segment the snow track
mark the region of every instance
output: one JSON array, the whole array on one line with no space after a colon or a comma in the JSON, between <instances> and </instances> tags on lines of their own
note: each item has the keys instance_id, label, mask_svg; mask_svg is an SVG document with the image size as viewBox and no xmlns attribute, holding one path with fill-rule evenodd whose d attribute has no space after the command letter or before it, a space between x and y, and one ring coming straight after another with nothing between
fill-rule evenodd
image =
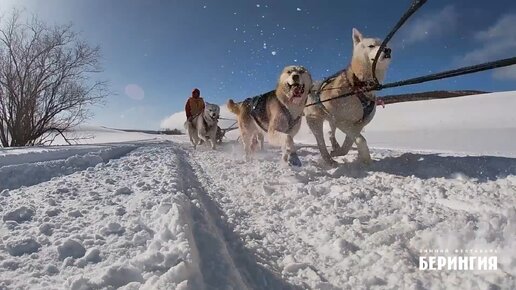
<instances>
[{"instance_id":1,"label":"snow track","mask_svg":"<svg viewBox=\"0 0 516 290\"><path fill-rule=\"evenodd\" d=\"M296 289L281 279L281 274L271 271L257 262L252 252L248 251L227 222L224 214L206 193L193 168L188 154L177 145L169 143L144 145L123 157L98 164L83 171L79 171L28 187L2 191L0 198L0 212L3 222L0 233L0 289L30 289L43 287L51 289L218 289Z\"/></svg>"},{"instance_id":2,"label":"snow track","mask_svg":"<svg viewBox=\"0 0 516 290\"><path fill-rule=\"evenodd\" d=\"M207 289L297 289L280 279L280 275L264 267L257 262L253 253L248 251L238 236L227 222L226 214L221 211L219 207L211 198L206 191L211 187L209 181L201 167L194 163L195 170L189 162L189 156L183 149L176 149L175 152L179 158L179 165L183 174L182 183L185 191L191 198L199 203L199 207L193 213L195 225L194 230L195 239L201 258L201 266Z\"/></svg>"},{"instance_id":3,"label":"snow track","mask_svg":"<svg viewBox=\"0 0 516 290\"><path fill-rule=\"evenodd\" d=\"M226 146L226 152L199 151L193 153L193 158L199 164L198 175L203 176L203 184L209 184L206 191L222 209L248 249L273 272L281 272L284 279L295 285L312 289L366 289L376 287L390 289L404 289L460 287L470 289L500 287L505 290L514 287L516 235L516 160L511 158L443 156L437 154L409 153L403 154L387 150L377 150L372 153L377 162L368 168L349 161L356 157L354 153L338 169L326 169L318 164L317 149L306 147L299 152L304 165L300 170L278 166L279 152L263 154L251 162L242 162L243 154L237 144L236 150ZM497 272L425 272L417 269L421 249L494 249L500 252Z\"/></svg>"}]
</instances>

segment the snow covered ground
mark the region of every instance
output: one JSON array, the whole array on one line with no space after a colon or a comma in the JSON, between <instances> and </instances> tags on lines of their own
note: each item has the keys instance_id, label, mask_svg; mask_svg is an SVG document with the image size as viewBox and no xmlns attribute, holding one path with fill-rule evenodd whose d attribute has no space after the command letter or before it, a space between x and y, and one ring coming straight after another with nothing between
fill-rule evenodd
<instances>
[{"instance_id":1,"label":"snow covered ground","mask_svg":"<svg viewBox=\"0 0 516 290\"><path fill-rule=\"evenodd\" d=\"M42 148L0 150L0 289L514 289L516 285L516 163L514 144L516 140L514 114L509 114L512 92L488 96L392 105L380 111L365 135L372 147L373 164L367 167L354 163L355 151L339 159L339 168L328 168L320 164L318 152L306 131L299 134L302 169L279 165L279 149L268 147L252 161L245 162L240 144L229 140L215 152L202 146L195 152L184 136L160 136L90 128L99 144ZM498 271L423 271L418 269L418 258L428 249L496 251ZM458 141L445 143L443 137L468 130L478 130L470 136L490 142ZM473 105L477 100L484 102L482 109L497 108L499 101L506 101L500 114L483 113ZM414 139L423 127L428 142ZM437 115L429 122L420 116L424 112ZM110 135L122 143L105 144Z\"/></svg>"}]
</instances>

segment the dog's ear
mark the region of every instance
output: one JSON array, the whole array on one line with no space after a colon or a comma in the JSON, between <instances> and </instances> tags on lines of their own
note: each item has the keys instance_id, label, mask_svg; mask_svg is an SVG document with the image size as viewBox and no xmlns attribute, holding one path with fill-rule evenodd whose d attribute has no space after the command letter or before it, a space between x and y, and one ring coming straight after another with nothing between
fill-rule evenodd
<instances>
[{"instance_id":1,"label":"dog's ear","mask_svg":"<svg viewBox=\"0 0 516 290\"><path fill-rule=\"evenodd\" d=\"M352 33L353 43L355 47L358 43L362 41L363 37L361 33L355 28L352 29Z\"/></svg>"}]
</instances>

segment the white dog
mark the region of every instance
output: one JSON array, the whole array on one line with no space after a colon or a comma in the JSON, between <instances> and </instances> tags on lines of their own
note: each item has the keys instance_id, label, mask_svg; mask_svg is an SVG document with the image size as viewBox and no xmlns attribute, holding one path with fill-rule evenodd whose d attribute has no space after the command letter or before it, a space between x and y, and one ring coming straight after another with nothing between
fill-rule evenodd
<instances>
[{"instance_id":1,"label":"white dog","mask_svg":"<svg viewBox=\"0 0 516 290\"><path fill-rule=\"evenodd\" d=\"M207 103L205 103L205 108L203 112L193 117L191 121L185 122L185 128L189 135L191 141L195 149L202 139L205 143L210 142L211 148L215 149L217 131L218 125L218 121L220 113L220 108L218 105Z\"/></svg>"},{"instance_id":2,"label":"white dog","mask_svg":"<svg viewBox=\"0 0 516 290\"><path fill-rule=\"evenodd\" d=\"M331 129L330 136L333 149L332 156L339 156L347 154L353 143L356 143L360 160L366 163L372 162L365 138L361 134L362 129L372 120L375 113L376 99L374 92L363 93L359 91L366 87L368 82L373 82L372 65L381 43L379 39L363 37L359 30L353 29L352 33L353 47L353 53L351 63L349 67L333 77L320 84L315 86L310 95L308 103L316 103L320 101L328 101L317 105L307 107L304 112L309 126L315 137L323 159L327 164L335 164L326 147L323 132L323 124L325 120L330 122ZM376 69L377 79L382 83L391 58L391 48L385 48L380 54ZM336 127L344 132L347 136L341 148L335 138ZM357 93L344 98L332 99L349 92Z\"/></svg>"}]
</instances>

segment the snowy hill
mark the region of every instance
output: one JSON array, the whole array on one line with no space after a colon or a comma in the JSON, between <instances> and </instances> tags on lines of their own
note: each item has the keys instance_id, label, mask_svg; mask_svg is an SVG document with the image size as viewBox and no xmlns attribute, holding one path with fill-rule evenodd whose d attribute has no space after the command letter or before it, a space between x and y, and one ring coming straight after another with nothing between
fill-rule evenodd
<instances>
[{"instance_id":1,"label":"snowy hill","mask_svg":"<svg viewBox=\"0 0 516 290\"><path fill-rule=\"evenodd\" d=\"M235 130L216 152L203 147L194 151L185 136L161 136L91 127L87 130L97 144L40 148L0 150L0 289L381 289L514 289L516 285L516 163L514 146L516 125L514 113L515 92L389 105L384 109L378 108L377 116L365 133L372 148L373 165L366 167L353 162L356 152L339 159L341 166L332 169L321 165L311 134L304 128L297 139L301 142L299 153L304 166L298 169L279 165L279 149L269 147L250 162L244 162L241 145L230 140L239 134ZM497 271L423 271L418 269L419 257L429 250L466 250L468 255L496 255ZM179 113L163 122L170 128L182 128L183 114Z\"/></svg>"}]
</instances>

